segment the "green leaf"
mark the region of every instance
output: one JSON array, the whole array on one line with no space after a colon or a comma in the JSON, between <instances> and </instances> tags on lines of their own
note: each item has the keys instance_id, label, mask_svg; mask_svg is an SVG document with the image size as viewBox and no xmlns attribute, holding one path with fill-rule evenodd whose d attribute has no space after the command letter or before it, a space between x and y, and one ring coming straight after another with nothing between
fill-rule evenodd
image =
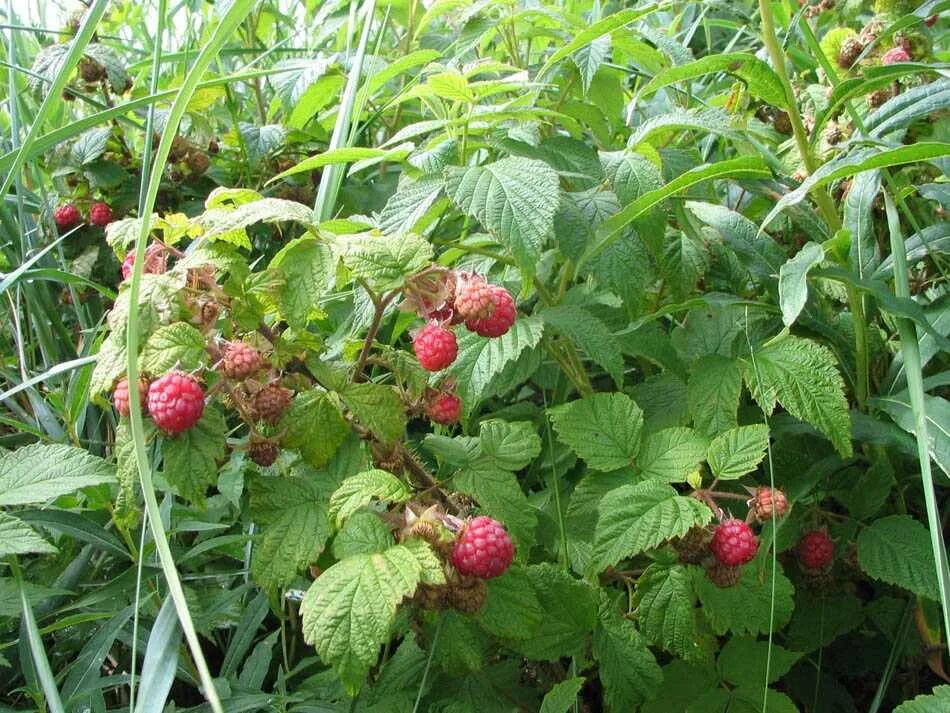
<instances>
[{"instance_id":1,"label":"green leaf","mask_svg":"<svg viewBox=\"0 0 950 713\"><path fill-rule=\"evenodd\" d=\"M670 483L685 482L687 475L696 469L705 458L708 440L692 429L683 427L672 427L649 433L643 440L637 460L638 477Z\"/></svg>"},{"instance_id":2,"label":"green leaf","mask_svg":"<svg viewBox=\"0 0 950 713\"><path fill-rule=\"evenodd\" d=\"M544 328L541 318L536 316L519 316L509 331L501 337L494 339L485 339L472 332L467 332L458 337L458 356L448 371L457 381L457 393L463 401L464 408L469 412L474 409L489 387L493 378L502 372L507 364L516 360L524 350L535 347L540 341Z\"/></svg>"},{"instance_id":3,"label":"green leaf","mask_svg":"<svg viewBox=\"0 0 950 713\"><path fill-rule=\"evenodd\" d=\"M406 424L406 415L405 406L396 390L392 386L370 383L349 384L341 393L342 398L359 422L374 433L384 443L390 443L401 439L404 433Z\"/></svg>"},{"instance_id":4,"label":"green leaf","mask_svg":"<svg viewBox=\"0 0 950 713\"><path fill-rule=\"evenodd\" d=\"M465 468L454 476L452 483L454 489L475 499L480 507L480 511L493 517L504 523L517 545L518 553L526 556L534 542L534 534L537 524L537 513L523 492L517 478L513 473L499 469L487 464L477 464L472 467Z\"/></svg>"},{"instance_id":5,"label":"green leaf","mask_svg":"<svg viewBox=\"0 0 950 713\"><path fill-rule=\"evenodd\" d=\"M681 496L670 486L653 480L648 480L641 483L623 486L611 492L601 502L592 559L596 571L602 571L622 560L658 546L664 542L683 535L692 527L707 524L713 515L707 506L694 498Z\"/></svg>"},{"instance_id":6,"label":"green leaf","mask_svg":"<svg viewBox=\"0 0 950 713\"><path fill-rule=\"evenodd\" d=\"M609 35L604 35L594 40L584 47L573 54L572 59L580 75L584 94L587 94L594 76L603 63L610 57L612 44Z\"/></svg>"},{"instance_id":7,"label":"green leaf","mask_svg":"<svg viewBox=\"0 0 950 713\"><path fill-rule=\"evenodd\" d=\"M0 506L23 505L44 503L79 489L115 481L115 467L81 448L57 444L34 443L10 451L0 452Z\"/></svg>"},{"instance_id":8,"label":"green leaf","mask_svg":"<svg viewBox=\"0 0 950 713\"><path fill-rule=\"evenodd\" d=\"M788 99L781 81L769 65L749 53L734 53L712 54L690 63L665 69L651 79L639 92L639 97L646 97L661 88L680 81L687 81L713 73L725 72L740 79L749 93L776 107L783 108L788 107Z\"/></svg>"},{"instance_id":9,"label":"green leaf","mask_svg":"<svg viewBox=\"0 0 950 713\"><path fill-rule=\"evenodd\" d=\"M376 291L396 290L402 286L405 277L418 271L427 266L431 260L433 253L432 246L425 240L417 235L410 233L394 235L384 235L369 233L348 237L341 241L343 263L352 271L354 277L365 279Z\"/></svg>"},{"instance_id":10,"label":"green leaf","mask_svg":"<svg viewBox=\"0 0 950 713\"><path fill-rule=\"evenodd\" d=\"M478 220L487 230L511 250L515 260L524 273L533 274L545 242L553 230L554 217L559 205L559 187L557 172L542 161L512 156L487 165L464 168L450 166L445 169L445 191L459 209Z\"/></svg>"},{"instance_id":11,"label":"green leaf","mask_svg":"<svg viewBox=\"0 0 950 713\"><path fill-rule=\"evenodd\" d=\"M57 548L46 541L27 524L21 520L4 512L0 512L0 556L34 553L41 554L48 554L57 552Z\"/></svg>"},{"instance_id":12,"label":"green leaf","mask_svg":"<svg viewBox=\"0 0 950 713\"><path fill-rule=\"evenodd\" d=\"M402 174L397 189L389 199L379 216L378 221L379 228L387 234L411 232L423 217L436 202L442 193L443 182L441 176L423 176L417 180Z\"/></svg>"},{"instance_id":13,"label":"green leaf","mask_svg":"<svg viewBox=\"0 0 950 713\"><path fill-rule=\"evenodd\" d=\"M496 419L481 422L479 434L481 450L484 459L494 467L505 470L518 471L528 466L541 453L541 440L533 425L528 422L515 422L511 423Z\"/></svg>"},{"instance_id":14,"label":"green leaf","mask_svg":"<svg viewBox=\"0 0 950 713\"><path fill-rule=\"evenodd\" d=\"M894 713L943 713L950 708L950 686L942 685L934 688L931 695L920 695L909 701L903 703L894 709Z\"/></svg>"},{"instance_id":15,"label":"green leaf","mask_svg":"<svg viewBox=\"0 0 950 713\"><path fill-rule=\"evenodd\" d=\"M540 314L545 322L557 332L567 337L590 358L609 373L619 389L623 383L623 357L616 339L600 319L584 308L573 305L563 305L544 309Z\"/></svg>"},{"instance_id":16,"label":"green leaf","mask_svg":"<svg viewBox=\"0 0 950 713\"><path fill-rule=\"evenodd\" d=\"M89 544L99 550L128 559L129 553L119 538L94 521L76 512L67 510L49 509L37 509L35 510L23 510L16 513L18 518L33 527L39 527L69 536L78 540Z\"/></svg>"},{"instance_id":17,"label":"green leaf","mask_svg":"<svg viewBox=\"0 0 950 713\"><path fill-rule=\"evenodd\" d=\"M280 421L279 428L285 431L282 445L299 450L303 458L312 466L318 468L323 466L330 460L349 432L349 426L327 393L315 390L296 394L291 405Z\"/></svg>"},{"instance_id":18,"label":"green leaf","mask_svg":"<svg viewBox=\"0 0 950 713\"><path fill-rule=\"evenodd\" d=\"M725 480L737 479L755 470L764 458L769 441L769 428L762 423L734 428L719 435L710 443L707 455L707 459L710 469L715 477Z\"/></svg>"},{"instance_id":19,"label":"green leaf","mask_svg":"<svg viewBox=\"0 0 950 713\"><path fill-rule=\"evenodd\" d=\"M643 417L641 409L627 396L621 393L599 393L567 404L549 409L549 415L560 440L570 447L594 469L608 471L630 465L639 452Z\"/></svg>"},{"instance_id":20,"label":"green leaf","mask_svg":"<svg viewBox=\"0 0 950 713\"><path fill-rule=\"evenodd\" d=\"M330 165L355 162L370 159L377 159L398 162L406 158L410 152L413 145L409 144L389 149L366 147L343 147L327 151L305 159L294 166L276 175L267 182L269 183L276 182L292 175L315 170Z\"/></svg>"},{"instance_id":21,"label":"green leaf","mask_svg":"<svg viewBox=\"0 0 950 713\"><path fill-rule=\"evenodd\" d=\"M639 614L641 628L647 639L656 645L686 660L693 660L701 657L702 653L697 643L697 624L694 611L695 597L692 591L688 569L678 564L671 565L655 563L649 566L638 579L634 602Z\"/></svg>"},{"instance_id":22,"label":"green leaf","mask_svg":"<svg viewBox=\"0 0 950 713\"><path fill-rule=\"evenodd\" d=\"M242 204L233 209L211 208L198 217L194 222L204 230L201 236L203 240L223 239L229 242L235 242L229 235L241 232L246 228L257 223L296 222L306 227L316 227L316 222L312 209L297 202L275 198L262 198L255 201ZM234 244L250 248L250 244L245 235L244 240L239 240Z\"/></svg>"},{"instance_id":23,"label":"green leaf","mask_svg":"<svg viewBox=\"0 0 950 713\"><path fill-rule=\"evenodd\" d=\"M397 545L382 553L356 555L330 566L309 588L301 605L303 635L307 643L315 647L321 659L333 667L350 696L355 696L362 686L369 669L376 663L381 645L388 639L399 603L414 592L420 580L420 565L415 555L405 546Z\"/></svg>"},{"instance_id":24,"label":"green leaf","mask_svg":"<svg viewBox=\"0 0 950 713\"><path fill-rule=\"evenodd\" d=\"M602 595L597 627L593 639L593 655L599 665L599 677L604 688L604 699L610 711L627 711L630 706L638 706L655 695L655 690L662 682L662 673L643 636L637 631L632 622L621 616Z\"/></svg>"},{"instance_id":25,"label":"green leaf","mask_svg":"<svg viewBox=\"0 0 950 713\"><path fill-rule=\"evenodd\" d=\"M299 477L257 477L249 485L251 510L258 522L263 524L263 529L257 540L251 561L251 571L254 578L263 588L273 590L290 585L301 570L318 559L330 534L325 490L308 478Z\"/></svg>"},{"instance_id":26,"label":"green leaf","mask_svg":"<svg viewBox=\"0 0 950 713\"><path fill-rule=\"evenodd\" d=\"M595 591L587 582L577 579L550 562L528 567L527 572L540 604L545 613L538 627L529 638L515 641L511 644L521 653L531 660L555 661L578 654L586 647L588 638L597 622L597 599Z\"/></svg>"},{"instance_id":27,"label":"green leaf","mask_svg":"<svg viewBox=\"0 0 950 713\"><path fill-rule=\"evenodd\" d=\"M561 681L553 686L544 697L541 704L540 713L568 713L577 701L577 697L585 682L584 677L576 677Z\"/></svg>"},{"instance_id":28,"label":"green leaf","mask_svg":"<svg viewBox=\"0 0 950 713\"><path fill-rule=\"evenodd\" d=\"M356 555L383 552L395 544L392 534L377 514L366 510L354 512L346 521L333 540L332 553L335 558L340 560Z\"/></svg>"},{"instance_id":29,"label":"green leaf","mask_svg":"<svg viewBox=\"0 0 950 713\"><path fill-rule=\"evenodd\" d=\"M813 190L822 187L835 180L858 174L866 171L900 165L943 158L950 155L950 143L918 142L910 145L887 149L874 148L861 150L825 163L803 181L798 188L782 196L776 203L762 222L760 230L764 230L784 209L800 202Z\"/></svg>"},{"instance_id":30,"label":"green leaf","mask_svg":"<svg viewBox=\"0 0 950 713\"><path fill-rule=\"evenodd\" d=\"M732 249L739 260L761 282L771 282L779 271L786 258L785 252L769 235L759 233L757 225L741 214L722 205L692 201L686 201L685 208L718 234L724 243Z\"/></svg>"},{"instance_id":31,"label":"green leaf","mask_svg":"<svg viewBox=\"0 0 950 713\"><path fill-rule=\"evenodd\" d=\"M824 249L817 243L809 242L780 268L778 286L779 300L785 325L790 326L795 322L806 303L808 294L807 277L809 271L814 267L820 265L824 258Z\"/></svg>"},{"instance_id":32,"label":"green leaf","mask_svg":"<svg viewBox=\"0 0 950 713\"><path fill-rule=\"evenodd\" d=\"M573 569L578 572L587 572L590 563L600 502L608 493L623 485L629 484L635 479L630 469L622 469L608 473L588 472L575 487L568 505L564 520L566 533L568 537L568 553Z\"/></svg>"},{"instance_id":33,"label":"green leaf","mask_svg":"<svg viewBox=\"0 0 950 713\"><path fill-rule=\"evenodd\" d=\"M384 470L372 469L347 478L333 494L330 499L329 508L330 517L338 528L353 513L375 499L387 502L403 503L413 495L396 476Z\"/></svg>"},{"instance_id":34,"label":"green leaf","mask_svg":"<svg viewBox=\"0 0 950 713\"><path fill-rule=\"evenodd\" d=\"M711 354L701 358L696 362L688 380L687 395L689 411L696 428L707 435L714 436L737 425L737 413L742 387L742 369L739 361L717 354Z\"/></svg>"},{"instance_id":35,"label":"green leaf","mask_svg":"<svg viewBox=\"0 0 950 713\"><path fill-rule=\"evenodd\" d=\"M719 676L711 668L675 659L662 668L662 683L654 689L655 697L642 708L642 713L669 713L673 711L692 711L691 704L702 695L721 686ZM724 707L711 709L720 713ZM705 711L710 709L699 709Z\"/></svg>"},{"instance_id":36,"label":"green leaf","mask_svg":"<svg viewBox=\"0 0 950 713\"><path fill-rule=\"evenodd\" d=\"M710 132L716 134L728 134L732 132L733 128L728 114L717 108L689 109L676 108L646 120L638 126L628 140L628 146L635 147L650 140L654 135L674 131L678 132L693 131Z\"/></svg>"},{"instance_id":37,"label":"green leaf","mask_svg":"<svg viewBox=\"0 0 950 713\"><path fill-rule=\"evenodd\" d=\"M159 376L172 369L178 368L187 371L195 370L204 363L206 356L207 338L198 330L186 322L177 322L160 328L147 339L140 355L140 368L144 372Z\"/></svg>"},{"instance_id":38,"label":"green leaf","mask_svg":"<svg viewBox=\"0 0 950 713\"><path fill-rule=\"evenodd\" d=\"M773 601L772 590L771 561L763 563L761 556L751 564L742 567L741 578L735 586L722 588L713 583L701 568L692 568L695 590L702 604L702 610L715 633L721 635L730 631L735 634L757 634L779 629L789 622L794 606L793 599L794 589L792 584L780 569L776 574L774 604L774 622L770 618Z\"/></svg>"},{"instance_id":39,"label":"green leaf","mask_svg":"<svg viewBox=\"0 0 950 713\"><path fill-rule=\"evenodd\" d=\"M269 267L279 270L282 278L278 292L278 303L282 314L291 328L299 330L305 327L309 315L330 287L334 276L335 260L332 250L327 243L309 236L305 236L288 242L271 260Z\"/></svg>"},{"instance_id":40,"label":"green leaf","mask_svg":"<svg viewBox=\"0 0 950 713\"><path fill-rule=\"evenodd\" d=\"M615 152L600 152L600 158L604 171L620 204L625 205L647 193L661 188L663 184L662 176L656 165L643 155L630 151L617 151Z\"/></svg>"},{"instance_id":41,"label":"green leaf","mask_svg":"<svg viewBox=\"0 0 950 713\"><path fill-rule=\"evenodd\" d=\"M226 452L225 441L228 429L223 415L215 408L210 406L205 408L200 420L191 428L173 437L164 439L162 449L165 476L183 498L197 504L203 504L207 488L217 482L218 470L217 461L224 459Z\"/></svg>"},{"instance_id":42,"label":"green leaf","mask_svg":"<svg viewBox=\"0 0 950 713\"><path fill-rule=\"evenodd\" d=\"M936 579L934 558L929 535L925 526L909 515L892 515L875 521L869 526L861 530L857 539L857 553L859 566L868 576L906 589L920 596L939 601L939 593Z\"/></svg>"},{"instance_id":43,"label":"green leaf","mask_svg":"<svg viewBox=\"0 0 950 713\"><path fill-rule=\"evenodd\" d=\"M513 565L503 576L488 581L485 603L476 617L480 625L488 632L503 639L526 639L532 636L540 625L544 617L544 612L525 568Z\"/></svg>"},{"instance_id":44,"label":"green leaf","mask_svg":"<svg viewBox=\"0 0 950 713\"><path fill-rule=\"evenodd\" d=\"M879 194L881 186L881 171L869 171L857 175L853 180L844 202L843 224L851 233L851 240L849 252L849 262L852 270L862 279L871 277L881 262L881 251L876 238L873 204Z\"/></svg>"},{"instance_id":45,"label":"green leaf","mask_svg":"<svg viewBox=\"0 0 950 713\"><path fill-rule=\"evenodd\" d=\"M112 134L112 126L89 129L79 135L69 151L69 162L78 167L88 164L100 158L106 149L108 141Z\"/></svg>"},{"instance_id":46,"label":"green leaf","mask_svg":"<svg viewBox=\"0 0 950 713\"><path fill-rule=\"evenodd\" d=\"M733 685L740 686L761 686L764 682L773 683L785 675L802 656L800 652L790 651L775 643L771 644L748 637L733 637L728 641L719 654L717 665L723 679ZM766 671L768 667L768 679L766 682Z\"/></svg>"},{"instance_id":47,"label":"green leaf","mask_svg":"<svg viewBox=\"0 0 950 713\"><path fill-rule=\"evenodd\" d=\"M950 402L941 397L924 394L924 405L927 422L928 450L932 459L945 474L950 478L950 424ZM916 434L916 424L914 411L906 389L898 394L876 397L869 401L870 405L885 411L898 426L910 434Z\"/></svg>"},{"instance_id":48,"label":"green leaf","mask_svg":"<svg viewBox=\"0 0 950 713\"><path fill-rule=\"evenodd\" d=\"M767 414L771 414L777 401L793 416L812 425L825 434L843 457L851 456L850 424L843 380L836 366L835 357L829 349L813 341L788 336L755 351L754 364L746 363L745 380L756 401Z\"/></svg>"}]
</instances>

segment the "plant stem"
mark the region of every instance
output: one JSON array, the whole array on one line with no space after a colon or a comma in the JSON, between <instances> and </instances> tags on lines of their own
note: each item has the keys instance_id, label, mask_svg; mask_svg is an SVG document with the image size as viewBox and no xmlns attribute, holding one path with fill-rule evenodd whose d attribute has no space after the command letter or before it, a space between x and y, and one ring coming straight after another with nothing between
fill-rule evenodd
<instances>
[{"instance_id":1,"label":"plant stem","mask_svg":"<svg viewBox=\"0 0 950 713\"><path fill-rule=\"evenodd\" d=\"M394 290L381 299L364 283L362 283L373 302L375 308L373 317L362 348L354 368L353 377L353 382L358 383L363 380L363 371L380 327L386 309L398 293Z\"/></svg>"},{"instance_id":2,"label":"plant stem","mask_svg":"<svg viewBox=\"0 0 950 713\"><path fill-rule=\"evenodd\" d=\"M796 99L785 65L786 58L776 35L774 20L768 0L759 0L759 7L762 24L763 41L768 51L774 70L785 88L788 104L787 108L795 139L804 167L809 174L814 173L817 164L811 152L808 136L801 118ZM834 232L842 226L833 202L825 187L815 192L815 199L826 221Z\"/></svg>"}]
</instances>

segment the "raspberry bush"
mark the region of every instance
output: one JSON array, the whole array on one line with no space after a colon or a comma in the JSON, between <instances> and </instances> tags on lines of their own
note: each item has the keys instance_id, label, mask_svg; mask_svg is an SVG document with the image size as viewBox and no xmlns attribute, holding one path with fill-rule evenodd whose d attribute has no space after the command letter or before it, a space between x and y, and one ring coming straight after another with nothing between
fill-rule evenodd
<instances>
[{"instance_id":1,"label":"raspberry bush","mask_svg":"<svg viewBox=\"0 0 950 713\"><path fill-rule=\"evenodd\" d=\"M576 3L188 2L161 18L154 3L94 0L67 17L53 3L6 4L2 177L0 285L4 305L0 431L0 709L15 711L539 711L811 713L944 710L950 597L943 531L947 516L948 249L946 20L939 2Z\"/></svg>"}]
</instances>

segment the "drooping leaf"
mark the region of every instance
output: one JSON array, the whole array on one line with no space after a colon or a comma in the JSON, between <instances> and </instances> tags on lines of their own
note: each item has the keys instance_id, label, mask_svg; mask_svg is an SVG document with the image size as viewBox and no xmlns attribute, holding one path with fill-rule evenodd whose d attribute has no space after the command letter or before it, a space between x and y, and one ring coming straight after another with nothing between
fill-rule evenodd
<instances>
[{"instance_id":1,"label":"drooping leaf","mask_svg":"<svg viewBox=\"0 0 950 713\"><path fill-rule=\"evenodd\" d=\"M782 312L784 325L790 326L795 322L806 303L808 294L807 280L808 272L824 260L824 249L818 244L810 241L793 257L788 260L780 269L778 285L779 301Z\"/></svg>"},{"instance_id":2,"label":"drooping leaf","mask_svg":"<svg viewBox=\"0 0 950 713\"><path fill-rule=\"evenodd\" d=\"M34 553L41 554L55 553L57 548L45 540L26 523L10 514L0 511L0 556Z\"/></svg>"},{"instance_id":3,"label":"drooping leaf","mask_svg":"<svg viewBox=\"0 0 950 713\"><path fill-rule=\"evenodd\" d=\"M81 448L58 444L33 443L10 451L0 452L0 505L5 506L43 503L82 488L113 482L115 478L115 469L113 465Z\"/></svg>"},{"instance_id":4,"label":"drooping leaf","mask_svg":"<svg viewBox=\"0 0 950 713\"><path fill-rule=\"evenodd\" d=\"M224 417L218 409L208 406L205 410L200 420L191 428L173 437L164 439L162 450L164 462L163 472L168 481L174 485L182 497L198 504L203 504L207 488L217 482L218 472L218 461L224 458L227 427Z\"/></svg>"},{"instance_id":5,"label":"drooping leaf","mask_svg":"<svg viewBox=\"0 0 950 713\"><path fill-rule=\"evenodd\" d=\"M432 258L432 247L429 242L412 233L391 235L363 234L346 238L341 245L342 258L344 263L352 272L354 276L365 280L375 289L379 291L401 288L405 277L425 267Z\"/></svg>"},{"instance_id":6,"label":"drooping leaf","mask_svg":"<svg viewBox=\"0 0 950 713\"><path fill-rule=\"evenodd\" d=\"M933 600L939 600L933 552L929 534L923 525L909 515L892 515L875 521L869 526L860 531L857 541L858 562L865 573L874 578L903 588Z\"/></svg>"},{"instance_id":7,"label":"drooping leaf","mask_svg":"<svg viewBox=\"0 0 950 713\"><path fill-rule=\"evenodd\" d=\"M742 387L742 366L737 360L716 354L711 354L698 360L690 375L687 388L689 410L696 428L707 435L714 436L737 425L737 413Z\"/></svg>"},{"instance_id":8,"label":"drooping leaf","mask_svg":"<svg viewBox=\"0 0 950 713\"><path fill-rule=\"evenodd\" d=\"M298 449L303 457L311 466L319 468L326 464L334 454L349 432L349 427L339 410L326 393L315 390L311 390L295 396L291 405L280 421L279 427L287 430L282 441L285 446Z\"/></svg>"},{"instance_id":9,"label":"drooping leaf","mask_svg":"<svg viewBox=\"0 0 950 713\"><path fill-rule=\"evenodd\" d=\"M543 310L541 315L547 325L568 338L590 358L608 372L619 388L623 382L623 358L617 341L603 323L586 309L573 305L561 305Z\"/></svg>"},{"instance_id":10,"label":"drooping leaf","mask_svg":"<svg viewBox=\"0 0 950 713\"><path fill-rule=\"evenodd\" d=\"M726 633L755 635L768 632L772 626L776 630L788 623L794 608L793 598L794 588L779 566L775 579L774 604L774 620L771 615L773 611L773 599L771 565L770 561L763 566L761 557L742 568L740 579L735 586L723 588L713 583L701 568L692 568L694 587L702 605L702 610L713 630L720 636Z\"/></svg>"},{"instance_id":11,"label":"drooping leaf","mask_svg":"<svg viewBox=\"0 0 950 713\"><path fill-rule=\"evenodd\" d=\"M756 469L765 456L769 440L769 428L763 424L736 427L719 435L710 443L707 456L710 469L715 477L725 480L737 479Z\"/></svg>"},{"instance_id":12,"label":"drooping leaf","mask_svg":"<svg viewBox=\"0 0 950 713\"><path fill-rule=\"evenodd\" d=\"M685 482L687 475L696 469L705 458L708 440L692 429L684 427L672 427L652 432L644 437L637 460L638 473L640 477L669 483Z\"/></svg>"},{"instance_id":13,"label":"drooping leaf","mask_svg":"<svg viewBox=\"0 0 950 713\"><path fill-rule=\"evenodd\" d=\"M687 81L713 73L724 72L733 75L742 81L749 93L776 107L785 108L788 104L788 99L780 79L768 64L748 53L733 52L733 53L712 54L687 64L671 67L654 76L639 92L641 97L646 97L661 88L680 81Z\"/></svg>"},{"instance_id":14,"label":"drooping leaf","mask_svg":"<svg viewBox=\"0 0 950 713\"><path fill-rule=\"evenodd\" d=\"M643 417L641 409L627 396L621 393L599 393L549 410L550 417L560 440L570 447L594 469L608 471L631 465L639 451Z\"/></svg>"},{"instance_id":15,"label":"drooping leaf","mask_svg":"<svg viewBox=\"0 0 950 713\"><path fill-rule=\"evenodd\" d=\"M279 270L282 278L278 292L278 300L281 312L289 325L295 329L302 329L306 324L309 315L326 292L332 283L335 265L333 252L325 242L310 236L306 236L291 241L281 248L270 262L269 267Z\"/></svg>"},{"instance_id":16,"label":"drooping leaf","mask_svg":"<svg viewBox=\"0 0 950 713\"><path fill-rule=\"evenodd\" d=\"M605 690L604 698L610 711L621 711L632 705L636 706L653 697L656 688L662 680L662 673L645 640L629 620L623 617L602 597L597 624L593 639L593 654L599 665L599 676Z\"/></svg>"},{"instance_id":17,"label":"drooping leaf","mask_svg":"<svg viewBox=\"0 0 950 713\"><path fill-rule=\"evenodd\" d=\"M405 485L395 475L380 469L372 469L347 478L330 498L329 515L338 528L354 512L375 499L387 502L401 503L409 499L412 495Z\"/></svg>"}]
</instances>

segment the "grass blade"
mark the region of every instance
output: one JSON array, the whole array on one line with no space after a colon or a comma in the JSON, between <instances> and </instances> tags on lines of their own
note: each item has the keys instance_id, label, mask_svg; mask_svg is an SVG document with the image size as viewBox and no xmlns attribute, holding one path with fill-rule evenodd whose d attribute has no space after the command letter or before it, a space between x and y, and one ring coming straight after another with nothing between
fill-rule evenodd
<instances>
[{"instance_id":1,"label":"grass blade","mask_svg":"<svg viewBox=\"0 0 950 713\"><path fill-rule=\"evenodd\" d=\"M64 709L36 622L22 579L19 565L15 558L10 561L19 586L21 605L23 613L23 625L26 630L32 658L50 713L66 713Z\"/></svg>"},{"instance_id":2,"label":"grass blade","mask_svg":"<svg viewBox=\"0 0 950 713\"><path fill-rule=\"evenodd\" d=\"M134 713L160 713L163 709L175 677L179 659L179 649L181 632L173 600L167 596L161 608L150 633L144 659L137 703Z\"/></svg>"}]
</instances>

